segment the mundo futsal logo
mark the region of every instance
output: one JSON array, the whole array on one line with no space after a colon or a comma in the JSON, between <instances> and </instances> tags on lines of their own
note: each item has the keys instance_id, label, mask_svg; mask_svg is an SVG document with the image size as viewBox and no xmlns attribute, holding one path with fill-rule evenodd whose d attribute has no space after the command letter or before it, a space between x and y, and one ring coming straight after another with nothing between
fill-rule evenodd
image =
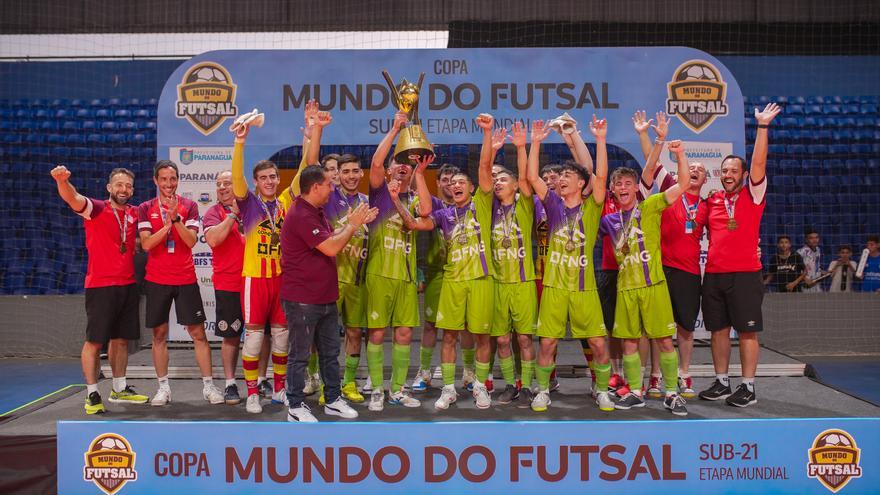
<instances>
[{"instance_id":1,"label":"mundo futsal logo","mask_svg":"<svg viewBox=\"0 0 880 495\"><path fill-rule=\"evenodd\" d=\"M178 118L185 118L198 130L205 135L209 135L227 119L237 115L237 107L235 106L236 86L227 70L221 65L211 62L202 62L187 70L183 77L182 83L177 86L178 94L178 99L176 103L176 114Z\"/></svg>"},{"instance_id":2,"label":"mundo futsal logo","mask_svg":"<svg viewBox=\"0 0 880 495\"><path fill-rule=\"evenodd\" d=\"M727 84L722 80L720 72L715 66L703 60L690 60L680 65L675 71L671 82L667 83L668 95L666 102L666 112L671 115L676 115L685 125L696 133L700 133L710 125L716 117L728 115L728 108L726 101Z\"/></svg>"},{"instance_id":3,"label":"mundo futsal logo","mask_svg":"<svg viewBox=\"0 0 880 495\"><path fill-rule=\"evenodd\" d=\"M85 454L84 481L93 481L99 489L108 495L112 495L119 491L126 483L137 479L137 473L135 469L135 459L136 455L127 439L118 434L109 433L98 436L92 441L88 450Z\"/></svg>"},{"instance_id":4,"label":"mundo futsal logo","mask_svg":"<svg viewBox=\"0 0 880 495\"><path fill-rule=\"evenodd\" d=\"M844 430L836 429L830 429L822 432L814 439L812 447L808 451L808 458L807 471L808 477L818 479L826 488L835 493L842 489L852 479L861 477L862 471L859 465L860 457L860 452L853 437Z\"/></svg>"}]
</instances>

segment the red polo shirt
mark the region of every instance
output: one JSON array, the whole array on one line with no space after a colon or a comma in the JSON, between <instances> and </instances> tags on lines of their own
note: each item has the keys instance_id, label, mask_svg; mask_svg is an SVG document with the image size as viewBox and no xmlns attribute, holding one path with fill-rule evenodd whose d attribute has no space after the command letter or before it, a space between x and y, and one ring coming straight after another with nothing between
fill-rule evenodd
<instances>
[{"instance_id":1,"label":"red polo shirt","mask_svg":"<svg viewBox=\"0 0 880 495\"><path fill-rule=\"evenodd\" d=\"M115 210L108 201L86 198L86 207L77 213L84 218L85 242L88 255L87 273L85 279L85 288L94 288L135 284L133 256L135 251L136 223L136 212L134 207L127 206L122 210ZM123 236L120 223L124 224L125 234L125 252L120 252Z\"/></svg>"},{"instance_id":2,"label":"red polo shirt","mask_svg":"<svg viewBox=\"0 0 880 495\"><path fill-rule=\"evenodd\" d=\"M244 238L237 225L231 229L222 243L212 249L213 260L212 265L213 270L212 282L216 290L236 292L240 292L242 284L242 271L245 242ZM203 218L203 229L205 233L225 220L227 216L227 208L218 202L206 212Z\"/></svg>"},{"instance_id":3,"label":"red polo shirt","mask_svg":"<svg viewBox=\"0 0 880 495\"><path fill-rule=\"evenodd\" d=\"M335 303L338 298L338 284L335 257L326 256L316 247L332 235L333 231L321 207L317 208L298 196L292 208L287 214L282 229L281 239L282 247L282 275L281 298L288 301L309 304L324 304Z\"/></svg>"},{"instance_id":4,"label":"red polo shirt","mask_svg":"<svg viewBox=\"0 0 880 495\"><path fill-rule=\"evenodd\" d=\"M164 240L150 250L146 270L146 280L155 283L165 285L187 285L196 283L196 277L193 260L192 249L185 244L176 230L172 228L168 237L173 240L174 246L173 252L169 252L168 243ZM152 234L164 227L164 217L168 213L155 197L138 206L138 231ZM177 209L181 219L186 228L198 232L199 228L199 217L196 202L179 196Z\"/></svg>"},{"instance_id":5,"label":"red polo shirt","mask_svg":"<svg viewBox=\"0 0 880 495\"><path fill-rule=\"evenodd\" d=\"M707 198L705 209L701 208L698 212L698 221L708 226L709 246L705 272L712 273L752 272L761 271L762 265L758 252L759 230L761 218L766 204L765 197L767 182L766 177L757 185L749 179L748 187L743 188L735 194L728 194L722 190ZM733 217L736 222L736 227L733 231L728 229L729 216L725 203L725 198L733 203Z\"/></svg>"}]
</instances>

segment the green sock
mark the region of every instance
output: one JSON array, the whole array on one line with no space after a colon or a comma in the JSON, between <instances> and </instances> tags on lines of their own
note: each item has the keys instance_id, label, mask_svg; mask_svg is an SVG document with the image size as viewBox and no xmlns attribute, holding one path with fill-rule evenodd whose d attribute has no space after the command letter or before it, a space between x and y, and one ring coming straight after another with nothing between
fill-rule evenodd
<instances>
[{"instance_id":1,"label":"green sock","mask_svg":"<svg viewBox=\"0 0 880 495\"><path fill-rule=\"evenodd\" d=\"M410 360L410 353L411 345L392 344L392 370L391 381L392 391L396 392L401 390L405 382L408 372Z\"/></svg>"},{"instance_id":2,"label":"green sock","mask_svg":"<svg viewBox=\"0 0 880 495\"><path fill-rule=\"evenodd\" d=\"M490 370L490 366L489 363L485 363L476 361L475 374L477 382L484 383L488 379L488 375Z\"/></svg>"},{"instance_id":3,"label":"green sock","mask_svg":"<svg viewBox=\"0 0 880 495\"><path fill-rule=\"evenodd\" d=\"M608 385L611 373L611 367L610 363L603 364L595 363L594 361L593 368L596 378L596 382L597 392L607 392L608 388Z\"/></svg>"},{"instance_id":4,"label":"green sock","mask_svg":"<svg viewBox=\"0 0 880 495\"><path fill-rule=\"evenodd\" d=\"M508 357L500 357L500 364L501 372L506 384L511 385L515 385L515 374L514 369L515 367L513 355Z\"/></svg>"},{"instance_id":5,"label":"green sock","mask_svg":"<svg viewBox=\"0 0 880 495\"><path fill-rule=\"evenodd\" d=\"M355 355L346 356L345 363L345 368L343 380L343 385L350 383L355 381L355 377L360 360L360 354L353 354Z\"/></svg>"},{"instance_id":6,"label":"green sock","mask_svg":"<svg viewBox=\"0 0 880 495\"><path fill-rule=\"evenodd\" d=\"M536 376L540 391L548 391L550 383L550 377L552 373L555 366L551 364L550 366L543 366L537 365L535 369L536 369Z\"/></svg>"},{"instance_id":7,"label":"green sock","mask_svg":"<svg viewBox=\"0 0 880 495\"><path fill-rule=\"evenodd\" d=\"M444 385L454 385L455 381L456 364L454 363L441 363L441 368L443 381Z\"/></svg>"},{"instance_id":8,"label":"green sock","mask_svg":"<svg viewBox=\"0 0 880 495\"><path fill-rule=\"evenodd\" d=\"M460 351L462 351L462 355L463 367L473 370L475 365L475 349L471 348L471 349L464 348Z\"/></svg>"},{"instance_id":9,"label":"green sock","mask_svg":"<svg viewBox=\"0 0 880 495\"><path fill-rule=\"evenodd\" d=\"M371 343L367 343L367 354L368 372L374 389L383 389L384 346Z\"/></svg>"},{"instance_id":10,"label":"green sock","mask_svg":"<svg viewBox=\"0 0 880 495\"><path fill-rule=\"evenodd\" d=\"M420 367L422 370L426 370L430 371L434 348L432 347L420 346Z\"/></svg>"},{"instance_id":11,"label":"green sock","mask_svg":"<svg viewBox=\"0 0 880 495\"><path fill-rule=\"evenodd\" d=\"M642 387L642 373L640 357L638 351L632 354L623 356L623 365L625 377L631 391L636 392L640 392Z\"/></svg>"},{"instance_id":12,"label":"green sock","mask_svg":"<svg viewBox=\"0 0 880 495\"><path fill-rule=\"evenodd\" d=\"M525 389L531 387L532 380L533 374L535 370L535 360L528 361L522 359L521 364L522 369L521 378L522 387ZM549 387L549 381L548 384Z\"/></svg>"},{"instance_id":13,"label":"green sock","mask_svg":"<svg viewBox=\"0 0 880 495\"><path fill-rule=\"evenodd\" d=\"M309 359L307 367L308 373L311 375L318 373L318 358L317 353L311 353Z\"/></svg>"},{"instance_id":14,"label":"green sock","mask_svg":"<svg viewBox=\"0 0 880 495\"><path fill-rule=\"evenodd\" d=\"M660 352L660 365L665 386L667 392L672 392L677 391L678 381L678 354L674 351L669 352Z\"/></svg>"}]
</instances>

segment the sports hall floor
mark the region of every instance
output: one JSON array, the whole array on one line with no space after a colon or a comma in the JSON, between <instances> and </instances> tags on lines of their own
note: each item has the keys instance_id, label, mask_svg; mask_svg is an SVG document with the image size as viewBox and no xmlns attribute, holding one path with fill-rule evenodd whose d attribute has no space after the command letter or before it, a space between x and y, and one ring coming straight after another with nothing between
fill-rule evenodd
<instances>
[{"instance_id":1,"label":"sports hall floor","mask_svg":"<svg viewBox=\"0 0 880 495\"><path fill-rule=\"evenodd\" d=\"M0 359L0 435L55 435L57 420L198 420L285 421L285 411L281 405L264 404L264 414L254 415L246 413L244 406L209 405L201 398L201 385L191 349L172 349L171 354L171 374L184 377L172 380L173 402L168 407L107 404L111 380L101 380L99 388L109 411L106 415L86 416L83 409L84 394L78 359ZM694 399L688 401L689 419L799 418L804 417L880 417L880 358L812 358L803 362L763 348L757 382L758 404L745 409ZM566 341L560 346L559 359L560 390L551 395L553 403L547 413L535 413L528 409L493 404L489 410L477 410L469 393L460 390L458 402L445 412L434 411L433 403L439 396L440 379L433 380L434 388L415 396L423 401L421 407L412 409L387 405L382 413L369 412L364 404L354 406L361 414L359 421L596 420L680 419L665 411L660 400L649 400L646 409L602 413L586 395L587 380L579 344L575 341ZM130 356L129 383L142 393L152 395L156 388L149 349ZM713 380L709 347L697 346L692 367L696 391L704 388ZM317 408L317 395L307 399L320 421L334 421ZM734 347L731 375L738 376L738 355ZM495 398L505 382L497 377ZM418 346L413 343L413 362L417 362ZM359 383L366 376L363 366L359 371ZM214 363L219 364L219 353L214 351ZM215 366L214 377L223 376ZM239 389L244 392L244 383L239 379ZM738 384L738 378L732 377L733 385Z\"/></svg>"}]
</instances>

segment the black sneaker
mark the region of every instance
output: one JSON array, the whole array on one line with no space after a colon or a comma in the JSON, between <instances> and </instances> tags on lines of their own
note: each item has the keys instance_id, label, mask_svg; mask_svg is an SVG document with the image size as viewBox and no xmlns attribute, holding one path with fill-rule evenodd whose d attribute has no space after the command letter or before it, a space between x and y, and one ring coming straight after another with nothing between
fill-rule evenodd
<instances>
[{"instance_id":1,"label":"black sneaker","mask_svg":"<svg viewBox=\"0 0 880 495\"><path fill-rule=\"evenodd\" d=\"M715 401L727 398L731 395L732 391L729 385L725 385L719 380L717 378L709 388L699 393L699 399L706 400Z\"/></svg>"},{"instance_id":2,"label":"black sneaker","mask_svg":"<svg viewBox=\"0 0 880 495\"><path fill-rule=\"evenodd\" d=\"M517 403L517 407L523 409L527 409L531 407L531 404L534 398L534 395L531 389L528 387L523 386L519 391Z\"/></svg>"},{"instance_id":3,"label":"black sneaker","mask_svg":"<svg viewBox=\"0 0 880 495\"><path fill-rule=\"evenodd\" d=\"M615 409L627 410L633 408L638 408L645 407L645 402L643 398L631 392L630 392L621 399L615 405Z\"/></svg>"},{"instance_id":4,"label":"black sneaker","mask_svg":"<svg viewBox=\"0 0 880 495\"><path fill-rule=\"evenodd\" d=\"M241 398L236 384L231 384L225 388L224 395L224 400L227 405L236 405L241 402Z\"/></svg>"},{"instance_id":5,"label":"black sneaker","mask_svg":"<svg viewBox=\"0 0 880 495\"><path fill-rule=\"evenodd\" d=\"M558 391L560 387L560 384L558 378L554 377L550 382L549 391L552 392Z\"/></svg>"},{"instance_id":6,"label":"black sneaker","mask_svg":"<svg viewBox=\"0 0 880 495\"><path fill-rule=\"evenodd\" d=\"M513 385L508 384L502 392L498 399L498 404L508 404L518 399L520 394L519 390Z\"/></svg>"},{"instance_id":7,"label":"black sneaker","mask_svg":"<svg viewBox=\"0 0 880 495\"><path fill-rule=\"evenodd\" d=\"M678 416L686 416L688 413L685 405L686 403L684 399L678 394L674 394L670 395L666 395L664 399L664 407L674 414Z\"/></svg>"},{"instance_id":8,"label":"black sneaker","mask_svg":"<svg viewBox=\"0 0 880 495\"><path fill-rule=\"evenodd\" d=\"M274 392L273 386L269 382L268 380L263 380L258 386L258 391L260 395L264 398L271 399Z\"/></svg>"},{"instance_id":9,"label":"black sneaker","mask_svg":"<svg viewBox=\"0 0 880 495\"><path fill-rule=\"evenodd\" d=\"M726 403L729 405L743 408L757 403L756 395L754 391L749 391L748 387L744 384L740 384L734 393L727 398Z\"/></svg>"},{"instance_id":10,"label":"black sneaker","mask_svg":"<svg viewBox=\"0 0 880 495\"><path fill-rule=\"evenodd\" d=\"M98 392L92 392L87 396L84 407L87 414L91 415L94 414L102 414L106 412L106 410L103 404L101 396Z\"/></svg>"}]
</instances>

